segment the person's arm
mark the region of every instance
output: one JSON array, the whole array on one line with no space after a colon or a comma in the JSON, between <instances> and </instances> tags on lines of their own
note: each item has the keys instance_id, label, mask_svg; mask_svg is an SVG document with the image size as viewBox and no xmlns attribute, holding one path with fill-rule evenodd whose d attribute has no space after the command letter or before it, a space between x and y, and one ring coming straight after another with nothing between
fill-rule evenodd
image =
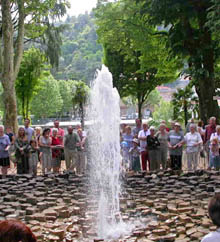
<instances>
[{"instance_id":1,"label":"person's arm","mask_svg":"<svg viewBox=\"0 0 220 242\"><path fill-rule=\"evenodd\" d=\"M198 146L202 144L203 142L200 134L197 132L197 141L198 139L197 143L194 144L194 146Z\"/></svg>"},{"instance_id":2,"label":"person's arm","mask_svg":"<svg viewBox=\"0 0 220 242\"><path fill-rule=\"evenodd\" d=\"M138 138L140 141L146 141L147 139L147 137L146 136L142 136L142 131L139 131Z\"/></svg>"}]
</instances>

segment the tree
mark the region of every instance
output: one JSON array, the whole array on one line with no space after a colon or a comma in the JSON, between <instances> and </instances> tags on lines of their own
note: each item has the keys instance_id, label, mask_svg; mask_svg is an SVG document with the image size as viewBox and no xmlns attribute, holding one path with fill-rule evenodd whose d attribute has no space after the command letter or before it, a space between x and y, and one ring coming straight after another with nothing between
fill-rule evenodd
<instances>
[{"instance_id":1,"label":"tree","mask_svg":"<svg viewBox=\"0 0 220 242\"><path fill-rule=\"evenodd\" d=\"M197 105L198 101L198 98L193 91L191 85L189 85L184 88L185 89L178 89L176 93L173 94L172 102L174 109L173 117L175 121L183 118L184 121L186 126L190 117L192 117L192 113L198 113L198 110L196 110Z\"/></svg>"},{"instance_id":2,"label":"tree","mask_svg":"<svg viewBox=\"0 0 220 242\"><path fill-rule=\"evenodd\" d=\"M30 105L34 95L39 89L42 83L41 80L44 76L48 76L49 75L48 71L45 71L46 65L45 66L46 59L45 55L38 49L32 47L26 51L24 53L19 72L16 81L16 86L15 84L16 92L17 96L21 103L22 109L22 115L24 119L29 117Z\"/></svg>"},{"instance_id":3,"label":"tree","mask_svg":"<svg viewBox=\"0 0 220 242\"><path fill-rule=\"evenodd\" d=\"M89 93L89 87L82 81L77 81L73 87L73 89L72 96L73 94L72 100L74 108L76 106L78 110L81 120L81 124L83 129L84 127L85 109L85 105L87 101Z\"/></svg>"},{"instance_id":4,"label":"tree","mask_svg":"<svg viewBox=\"0 0 220 242\"><path fill-rule=\"evenodd\" d=\"M67 2L66 0L61 1L55 0L50 0L40 1L36 0L32 1L26 0L1 0L1 10L0 23L2 29L0 39L0 71L1 75L0 77L3 86L4 108L4 123L6 127L11 126L15 133L17 130L17 111L15 87L15 83L19 70L23 54L24 43L25 35L33 37L33 35L36 37L43 34L46 29L44 22L45 18L53 19L57 16L61 16L63 12L59 6L66 6ZM35 31L32 30L32 26L33 28Z\"/></svg>"},{"instance_id":5,"label":"tree","mask_svg":"<svg viewBox=\"0 0 220 242\"><path fill-rule=\"evenodd\" d=\"M153 113L153 117L154 123L155 125L159 125L160 124L162 120L164 120L168 123L173 115L173 108L172 103L165 101L162 99L159 104L158 106L157 104Z\"/></svg>"},{"instance_id":6,"label":"tree","mask_svg":"<svg viewBox=\"0 0 220 242\"><path fill-rule=\"evenodd\" d=\"M52 75L46 78L48 79L43 80L43 85L41 89L34 97L31 104L31 112L35 117L39 118L43 118L50 117L54 115L58 115L58 114L61 110L63 103L62 97L61 97L59 89L58 81L54 79Z\"/></svg>"},{"instance_id":7,"label":"tree","mask_svg":"<svg viewBox=\"0 0 220 242\"><path fill-rule=\"evenodd\" d=\"M71 111L72 109L73 111L72 94L72 90L76 82L77 81L67 80L58 80L59 89L61 97L62 97L63 103L61 111L61 115L65 115Z\"/></svg>"},{"instance_id":8,"label":"tree","mask_svg":"<svg viewBox=\"0 0 220 242\"><path fill-rule=\"evenodd\" d=\"M148 96L156 87L158 85L174 80L177 76L178 61L175 59L168 59L168 51L165 47L163 39L155 34L154 28L145 26L145 22L140 14L141 6L130 0L122 0L124 1L112 2L100 1L95 12L98 27L97 32L99 37L99 41L103 44L104 52L104 62L109 68L113 75L113 84L118 90L121 97L131 95L137 99L138 103L138 108L139 118L142 118L142 107Z\"/></svg>"},{"instance_id":9,"label":"tree","mask_svg":"<svg viewBox=\"0 0 220 242\"><path fill-rule=\"evenodd\" d=\"M207 23L209 19L208 16L210 10L214 10L215 6L219 9L219 1L215 0L185 1L179 0L175 1L171 0L136 0L137 4L142 4L142 15L145 20L146 18L146 28L149 24L155 26L161 26L165 27L159 33L167 35L167 47L171 48L173 55L183 60L187 63L187 72L192 78L195 84L196 91L199 98L199 106L202 120L206 123L209 117L214 116L219 117L219 110L217 102L212 99L215 94L216 86L216 69L219 62L220 45L218 39L216 39L216 32L213 32L210 28ZM218 18L220 13L216 12L218 16Z\"/></svg>"}]
</instances>

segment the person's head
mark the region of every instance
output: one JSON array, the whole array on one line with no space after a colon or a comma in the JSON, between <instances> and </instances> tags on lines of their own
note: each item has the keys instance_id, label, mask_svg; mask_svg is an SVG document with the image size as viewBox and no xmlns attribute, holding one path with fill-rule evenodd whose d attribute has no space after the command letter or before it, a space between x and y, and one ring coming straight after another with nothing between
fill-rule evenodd
<instances>
[{"instance_id":1,"label":"person's head","mask_svg":"<svg viewBox=\"0 0 220 242\"><path fill-rule=\"evenodd\" d=\"M219 136L220 134L220 125L217 125L216 127L216 131Z\"/></svg>"},{"instance_id":2,"label":"person's head","mask_svg":"<svg viewBox=\"0 0 220 242\"><path fill-rule=\"evenodd\" d=\"M199 120L198 123L198 127L203 127L204 124L202 120Z\"/></svg>"},{"instance_id":3,"label":"person's head","mask_svg":"<svg viewBox=\"0 0 220 242\"><path fill-rule=\"evenodd\" d=\"M24 121L24 125L26 128L29 127L30 123L30 119L29 118L25 118Z\"/></svg>"},{"instance_id":4,"label":"person's head","mask_svg":"<svg viewBox=\"0 0 220 242\"><path fill-rule=\"evenodd\" d=\"M4 126L2 125L0 125L0 136L3 136L4 134Z\"/></svg>"},{"instance_id":5,"label":"person's head","mask_svg":"<svg viewBox=\"0 0 220 242\"><path fill-rule=\"evenodd\" d=\"M214 138L211 140L211 144L217 145L219 143L218 138Z\"/></svg>"},{"instance_id":6,"label":"person's head","mask_svg":"<svg viewBox=\"0 0 220 242\"><path fill-rule=\"evenodd\" d=\"M12 128L10 127L6 127L6 133L9 133L7 134L12 133Z\"/></svg>"},{"instance_id":7,"label":"person's head","mask_svg":"<svg viewBox=\"0 0 220 242\"><path fill-rule=\"evenodd\" d=\"M175 129L175 121L172 121L170 122L171 130L173 130Z\"/></svg>"},{"instance_id":8,"label":"person's head","mask_svg":"<svg viewBox=\"0 0 220 242\"><path fill-rule=\"evenodd\" d=\"M137 118L135 121L136 125L136 127L141 127L141 120Z\"/></svg>"},{"instance_id":9,"label":"person's head","mask_svg":"<svg viewBox=\"0 0 220 242\"><path fill-rule=\"evenodd\" d=\"M52 136L55 137L57 136L58 130L57 128L53 128L52 131Z\"/></svg>"},{"instance_id":10,"label":"person's head","mask_svg":"<svg viewBox=\"0 0 220 242\"><path fill-rule=\"evenodd\" d=\"M37 143L35 139L33 139L30 141L30 145L33 147L36 147L37 145Z\"/></svg>"},{"instance_id":11,"label":"person's head","mask_svg":"<svg viewBox=\"0 0 220 242\"><path fill-rule=\"evenodd\" d=\"M175 132L179 132L181 125L177 122L175 123L174 124L174 128Z\"/></svg>"},{"instance_id":12,"label":"person's head","mask_svg":"<svg viewBox=\"0 0 220 242\"><path fill-rule=\"evenodd\" d=\"M139 140L135 138L135 139L132 140L133 146L136 147L139 145Z\"/></svg>"},{"instance_id":13,"label":"person's head","mask_svg":"<svg viewBox=\"0 0 220 242\"><path fill-rule=\"evenodd\" d=\"M196 124L192 123L191 125L190 123L190 131L191 133L195 133L197 129L197 128Z\"/></svg>"},{"instance_id":14,"label":"person's head","mask_svg":"<svg viewBox=\"0 0 220 242\"><path fill-rule=\"evenodd\" d=\"M72 126L68 126L67 130L69 134L72 134L73 132L73 127Z\"/></svg>"},{"instance_id":15,"label":"person's head","mask_svg":"<svg viewBox=\"0 0 220 242\"><path fill-rule=\"evenodd\" d=\"M77 129L77 132L79 136L82 136L83 132L82 134L82 129L78 128L80 129Z\"/></svg>"},{"instance_id":16,"label":"person's head","mask_svg":"<svg viewBox=\"0 0 220 242\"><path fill-rule=\"evenodd\" d=\"M212 126L216 125L216 118L214 117L210 117L209 122L210 125Z\"/></svg>"},{"instance_id":17,"label":"person's head","mask_svg":"<svg viewBox=\"0 0 220 242\"><path fill-rule=\"evenodd\" d=\"M192 119L191 117L190 122L190 123L194 123L195 122L193 117Z\"/></svg>"},{"instance_id":18,"label":"person's head","mask_svg":"<svg viewBox=\"0 0 220 242\"><path fill-rule=\"evenodd\" d=\"M35 236L30 229L30 228L20 221L14 220L2 220L4 221L0 221L0 235L1 241L8 242L15 242L19 241L26 242L37 242L37 240Z\"/></svg>"},{"instance_id":19,"label":"person's head","mask_svg":"<svg viewBox=\"0 0 220 242\"><path fill-rule=\"evenodd\" d=\"M82 129L81 125L79 124L77 125L76 126L77 131L78 129Z\"/></svg>"},{"instance_id":20,"label":"person's head","mask_svg":"<svg viewBox=\"0 0 220 242\"><path fill-rule=\"evenodd\" d=\"M162 132L164 132L166 129L166 125L163 123L162 122L159 126L159 130Z\"/></svg>"},{"instance_id":21,"label":"person's head","mask_svg":"<svg viewBox=\"0 0 220 242\"><path fill-rule=\"evenodd\" d=\"M19 127L18 132L18 137L20 138L24 138L25 136L25 131L24 127Z\"/></svg>"},{"instance_id":22,"label":"person's head","mask_svg":"<svg viewBox=\"0 0 220 242\"><path fill-rule=\"evenodd\" d=\"M210 217L214 225L216 225L219 229L220 225L220 194L217 194L213 197L212 197L209 203L208 208L209 217Z\"/></svg>"},{"instance_id":23,"label":"person's head","mask_svg":"<svg viewBox=\"0 0 220 242\"><path fill-rule=\"evenodd\" d=\"M37 137L38 136L42 134L42 128L41 127L37 127L35 129Z\"/></svg>"},{"instance_id":24,"label":"person's head","mask_svg":"<svg viewBox=\"0 0 220 242\"><path fill-rule=\"evenodd\" d=\"M54 121L54 126L55 128L59 128L59 121L57 120Z\"/></svg>"},{"instance_id":25,"label":"person's head","mask_svg":"<svg viewBox=\"0 0 220 242\"><path fill-rule=\"evenodd\" d=\"M146 131L148 130L148 125L149 124L145 123L143 125L143 130Z\"/></svg>"},{"instance_id":26,"label":"person's head","mask_svg":"<svg viewBox=\"0 0 220 242\"><path fill-rule=\"evenodd\" d=\"M153 136L155 135L155 127L153 126L151 126L149 130L150 130L150 135Z\"/></svg>"},{"instance_id":27,"label":"person's head","mask_svg":"<svg viewBox=\"0 0 220 242\"><path fill-rule=\"evenodd\" d=\"M131 134L131 127L130 126L126 126L125 130L126 134Z\"/></svg>"},{"instance_id":28,"label":"person's head","mask_svg":"<svg viewBox=\"0 0 220 242\"><path fill-rule=\"evenodd\" d=\"M48 138L50 135L50 130L51 129L48 128L44 129L42 135L46 138Z\"/></svg>"},{"instance_id":29,"label":"person's head","mask_svg":"<svg viewBox=\"0 0 220 242\"><path fill-rule=\"evenodd\" d=\"M121 129L124 133L126 126L126 125L127 124L123 123L119 126L121 126Z\"/></svg>"}]
</instances>

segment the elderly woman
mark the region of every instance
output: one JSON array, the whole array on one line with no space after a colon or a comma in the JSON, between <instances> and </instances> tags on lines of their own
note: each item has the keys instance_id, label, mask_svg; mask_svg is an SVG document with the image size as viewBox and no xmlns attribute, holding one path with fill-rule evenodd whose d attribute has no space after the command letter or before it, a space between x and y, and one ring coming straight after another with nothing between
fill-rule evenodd
<instances>
[{"instance_id":1,"label":"elderly woman","mask_svg":"<svg viewBox=\"0 0 220 242\"><path fill-rule=\"evenodd\" d=\"M4 134L4 126L0 125L0 166L2 167L1 170L3 175L7 175L7 170L10 166L9 154L8 151L10 144L10 140L8 136L9 135Z\"/></svg>"},{"instance_id":2,"label":"elderly woman","mask_svg":"<svg viewBox=\"0 0 220 242\"><path fill-rule=\"evenodd\" d=\"M197 128L196 124L191 124L189 128L190 130L190 132L189 132L185 135L184 140L183 142L186 143L187 149L186 147L187 161L188 170L192 170L193 168L194 172L197 168L198 162L198 155L200 150L200 146L201 146L203 142L201 136L199 132L197 132Z\"/></svg>"},{"instance_id":3,"label":"elderly woman","mask_svg":"<svg viewBox=\"0 0 220 242\"><path fill-rule=\"evenodd\" d=\"M220 125L217 125L216 127L216 131L214 134L213 132L210 138L210 145L214 139L218 140L218 144L220 148ZM218 155L217 157L213 156L213 152L211 150L210 148L209 163L209 168L211 168L216 165L214 165L214 160L218 160L220 163L220 156ZM210 147L211 149L211 144Z\"/></svg>"},{"instance_id":4,"label":"elderly woman","mask_svg":"<svg viewBox=\"0 0 220 242\"><path fill-rule=\"evenodd\" d=\"M25 129L22 127L21 126L18 130L18 134L14 144L15 148L15 154L17 165L17 173L20 174L28 174L29 172L29 159L28 161L29 152L28 147L29 149L29 145L27 137L25 133Z\"/></svg>"},{"instance_id":5,"label":"elderly woman","mask_svg":"<svg viewBox=\"0 0 220 242\"><path fill-rule=\"evenodd\" d=\"M59 173L60 168L61 164L61 148L63 147L61 142L57 134L58 134L58 130L57 128L53 128L52 131L52 141L51 145L52 151L52 164L53 172L55 173Z\"/></svg>"},{"instance_id":6,"label":"elderly woman","mask_svg":"<svg viewBox=\"0 0 220 242\"><path fill-rule=\"evenodd\" d=\"M44 171L49 172L51 171L52 163L52 156L51 147L52 139L50 137L50 129L46 128L47 129L44 129L43 133L39 140L39 143L40 149L42 153L42 174L44 175L45 173L46 172Z\"/></svg>"},{"instance_id":7,"label":"elderly woman","mask_svg":"<svg viewBox=\"0 0 220 242\"><path fill-rule=\"evenodd\" d=\"M147 136L147 146L149 154L150 164L150 170L156 170L160 169L160 165L159 150L160 143L158 139L155 135L155 127L151 126L149 130L150 130L150 135Z\"/></svg>"},{"instance_id":8,"label":"elderly woman","mask_svg":"<svg viewBox=\"0 0 220 242\"><path fill-rule=\"evenodd\" d=\"M161 123L159 127L159 131L157 132L156 136L158 139L160 143L159 151L160 163L161 164L163 169L166 169L167 165L167 161L168 147L168 132L166 130L166 125L163 123Z\"/></svg>"}]
</instances>

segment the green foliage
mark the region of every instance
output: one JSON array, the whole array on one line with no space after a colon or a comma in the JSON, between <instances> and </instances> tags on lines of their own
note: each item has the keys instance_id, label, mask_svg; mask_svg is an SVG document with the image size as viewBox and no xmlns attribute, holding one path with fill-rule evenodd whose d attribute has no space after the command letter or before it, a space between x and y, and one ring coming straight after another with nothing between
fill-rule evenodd
<instances>
[{"instance_id":1,"label":"green foliage","mask_svg":"<svg viewBox=\"0 0 220 242\"><path fill-rule=\"evenodd\" d=\"M97 19L96 22L98 26L97 32L99 37L99 41L103 44L104 50L104 62L109 68L113 75L114 85L118 90L121 97L130 95L134 97L138 100L139 117L141 118L141 109L143 104L146 100L151 91L155 89L157 85L175 80L177 76L177 70L179 66L179 63L177 59L168 58L169 49L165 48L165 42L162 36L158 36L154 27L150 26L146 26L146 20L142 18L141 11L142 4L135 4L135 1L129 0L121 0L123 1L112 2L100 1L95 13Z\"/></svg>"},{"instance_id":2,"label":"green foliage","mask_svg":"<svg viewBox=\"0 0 220 242\"><path fill-rule=\"evenodd\" d=\"M58 80L59 89L61 97L62 97L63 103L61 111L61 115L65 115L69 113L72 109L73 110L72 96L72 92L76 83L76 81L68 80Z\"/></svg>"},{"instance_id":3,"label":"green foliage","mask_svg":"<svg viewBox=\"0 0 220 242\"><path fill-rule=\"evenodd\" d=\"M61 48L61 56L60 60L59 71L53 72L54 76L58 79L63 79L82 80L89 84L94 77L96 69L101 68L102 56L103 54L101 45L97 43L97 39L96 28L94 24L94 18L92 13L90 14L86 13L80 15L77 17L68 17L64 23L68 28L63 32L62 37L63 44Z\"/></svg>"},{"instance_id":4,"label":"green foliage","mask_svg":"<svg viewBox=\"0 0 220 242\"><path fill-rule=\"evenodd\" d=\"M48 71L45 71L46 65L45 66L46 59L44 54L38 49L32 47L28 50L24 52L23 57L18 75L16 81L15 87L17 96L21 104L22 114L23 118L25 118L29 117L29 110L31 102L34 96L39 90L42 84L42 83L41 79L49 75Z\"/></svg>"},{"instance_id":5,"label":"green foliage","mask_svg":"<svg viewBox=\"0 0 220 242\"><path fill-rule=\"evenodd\" d=\"M217 74L217 70L219 63L220 54L219 35L219 0L181 1L183 0L136 0L137 3L142 5L141 15L146 21L146 28L148 25L161 26L158 30L158 34L167 36L166 41L166 47L171 49L170 54L186 63L184 72L190 76L194 83L199 100L200 110L202 120L206 122L210 116L214 116L219 117L219 110L216 101L212 101L215 94L215 87L220 84L217 83L219 74Z\"/></svg>"},{"instance_id":6,"label":"green foliage","mask_svg":"<svg viewBox=\"0 0 220 242\"><path fill-rule=\"evenodd\" d=\"M77 108L78 111L81 118L81 124L83 128L84 126L84 122L85 110L84 112L85 105L87 101L89 93L89 87L82 81L77 81L73 87L72 92L72 100L73 106Z\"/></svg>"},{"instance_id":7,"label":"green foliage","mask_svg":"<svg viewBox=\"0 0 220 242\"><path fill-rule=\"evenodd\" d=\"M153 115L154 125L158 126L161 122L163 120L165 120L167 124L173 116L173 107L172 103L165 101L162 98L158 106L157 104L153 113Z\"/></svg>"},{"instance_id":8,"label":"green foliage","mask_svg":"<svg viewBox=\"0 0 220 242\"><path fill-rule=\"evenodd\" d=\"M63 106L63 101L60 93L58 81L53 78L54 77L50 75L48 78L43 80L43 86L36 96L35 95L32 101L31 108L31 113L36 116L35 117L39 118L43 118L52 116L58 114L61 110Z\"/></svg>"},{"instance_id":9,"label":"green foliage","mask_svg":"<svg viewBox=\"0 0 220 242\"><path fill-rule=\"evenodd\" d=\"M198 115L198 98L193 91L191 85L189 85L184 88L185 89L178 89L176 93L173 94L172 102L174 110L173 117L174 120L184 121L185 125L187 125L188 121L192 116L192 113L194 113L194 116Z\"/></svg>"}]
</instances>

